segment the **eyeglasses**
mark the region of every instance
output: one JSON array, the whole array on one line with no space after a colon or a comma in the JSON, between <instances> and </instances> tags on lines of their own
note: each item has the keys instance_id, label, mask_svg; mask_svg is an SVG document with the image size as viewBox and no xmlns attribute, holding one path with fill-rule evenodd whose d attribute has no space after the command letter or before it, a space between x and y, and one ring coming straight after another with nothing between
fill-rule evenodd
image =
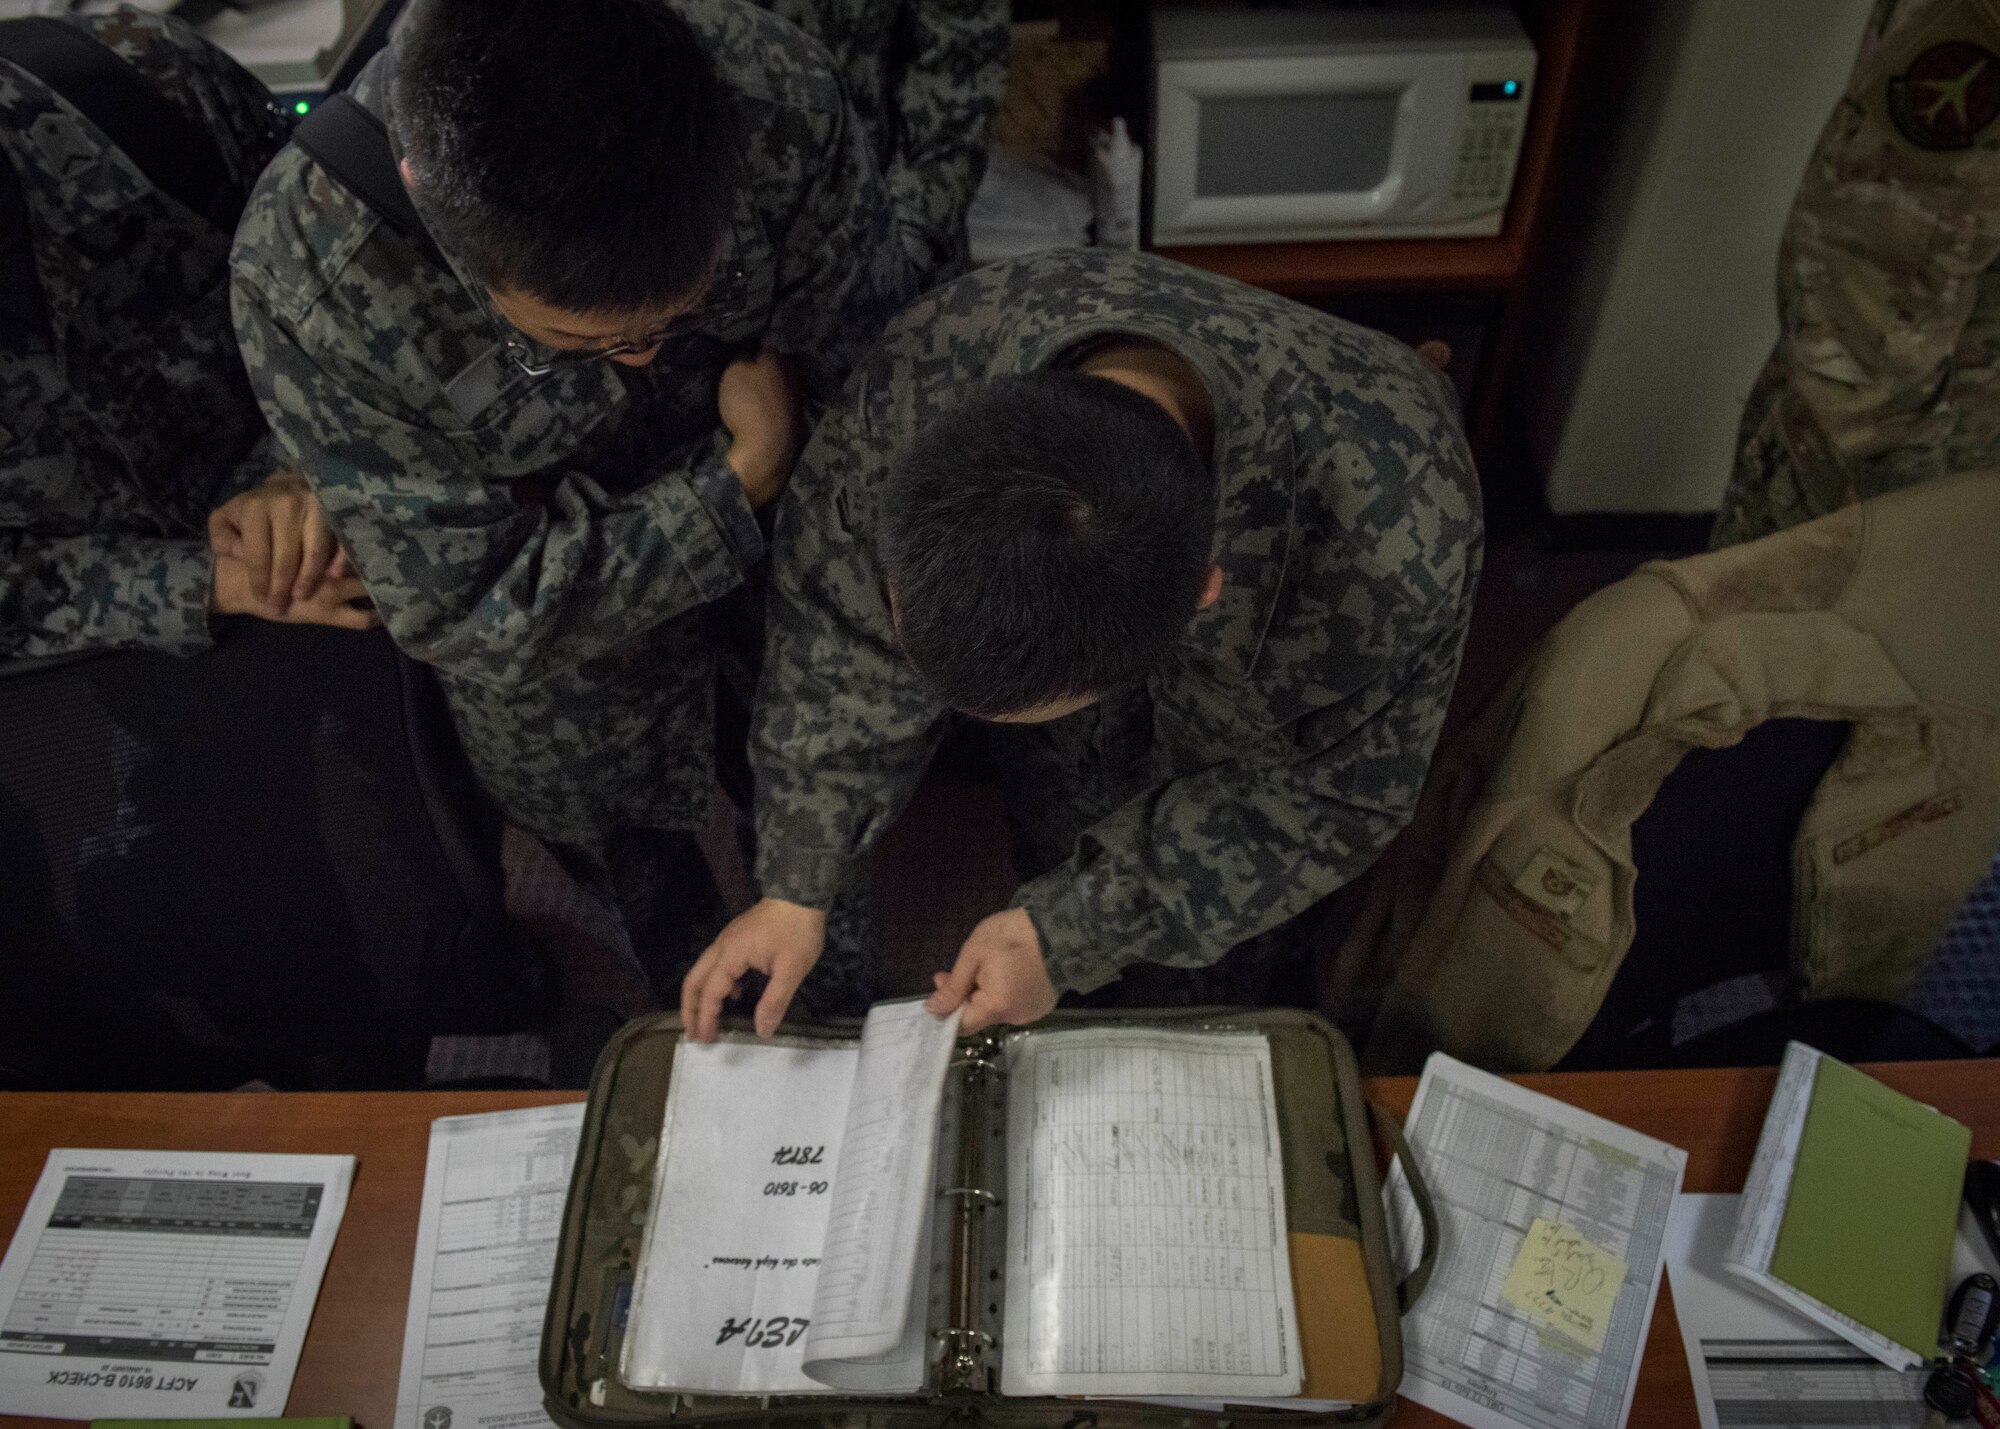
<instances>
[{"instance_id":1,"label":"eyeglasses","mask_svg":"<svg viewBox=\"0 0 2000 1429\"><path fill-rule=\"evenodd\" d=\"M623 341L606 347L571 350L551 349L543 359L536 360L527 343L517 338L506 338L505 348L520 372L529 378L540 378L557 371L655 349L693 326L678 320L666 327L638 339Z\"/></svg>"},{"instance_id":2,"label":"eyeglasses","mask_svg":"<svg viewBox=\"0 0 2000 1429\"><path fill-rule=\"evenodd\" d=\"M550 349L538 359L528 342L515 335L504 339L505 350L520 372L528 378L541 378L559 371L660 348L677 339L701 339L701 329L733 321L741 309L745 276L741 268L731 271L718 286L709 290L690 307L659 329L640 338L587 349Z\"/></svg>"}]
</instances>

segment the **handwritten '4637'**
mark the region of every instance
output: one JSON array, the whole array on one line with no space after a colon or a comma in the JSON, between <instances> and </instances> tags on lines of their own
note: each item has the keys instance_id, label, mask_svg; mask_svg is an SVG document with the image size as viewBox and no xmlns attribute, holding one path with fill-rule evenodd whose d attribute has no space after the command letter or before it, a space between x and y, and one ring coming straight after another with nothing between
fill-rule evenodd
<instances>
[{"instance_id":1,"label":"handwritten '4637'","mask_svg":"<svg viewBox=\"0 0 2000 1429\"><path fill-rule=\"evenodd\" d=\"M767 1318L729 1318L720 1329L715 1343L719 1346L741 1336L746 1348L780 1348L796 1344L809 1327L810 1319L801 1317L775 1316Z\"/></svg>"}]
</instances>

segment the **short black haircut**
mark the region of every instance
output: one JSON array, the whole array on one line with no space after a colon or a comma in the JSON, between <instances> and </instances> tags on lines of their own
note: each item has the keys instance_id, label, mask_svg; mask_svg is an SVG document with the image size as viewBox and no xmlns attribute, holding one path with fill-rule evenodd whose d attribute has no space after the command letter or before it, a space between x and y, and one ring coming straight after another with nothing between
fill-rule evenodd
<instances>
[{"instance_id":1,"label":"short black haircut","mask_svg":"<svg viewBox=\"0 0 2000 1429\"><path fill-rule=\"evenodd\" d=\"M659 0L420 0L397 44L393 98L397 135L415 174L414 199L441 240L471 262L487 285L577 312L630 312L664 306L691 293L710 275L737 189L740 160L734 116L709 58L689 25Z\"/></svg>"},{"instance_id":2,"label":"short black haircut","mask_svg":"<svg viewBox=\"0 0 2000 1429\"><path fill-rule=\"evenodd\" d=\"M883 488L878 548L905 655L950 707L987 719L1017 714L1063 698L1100 696L1159 667L1196 612L1209 567L1214 523L1214 485L1190 438L1157 403L1116 382L1066 369L993 379L925 428L892 467Z\"/></svg>"}]
</instances>

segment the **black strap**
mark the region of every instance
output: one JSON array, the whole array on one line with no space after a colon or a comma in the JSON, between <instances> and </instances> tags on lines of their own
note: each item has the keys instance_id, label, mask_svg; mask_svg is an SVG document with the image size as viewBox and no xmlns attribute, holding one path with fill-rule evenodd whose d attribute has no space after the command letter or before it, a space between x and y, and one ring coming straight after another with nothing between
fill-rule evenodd
<instances>
[{"instance_id":1,"label":"black strap","mask_svg":"<svg viewBox=\"0 0 2000 1429\"><path fill-rule=\"evenodd\" d=\"M422 221L402 181L383 121L345 92L328 98L308 115L293 134L297 144L339 182L439 266L445 266L441 252Z\"/></svg>"},{"instance_id":2,"label":"black strap","mask_svg":"<svg viewBox=\"0 0 2000 1429\"><path fill-rule=\"evenodd\" d=\"M24 195L17 174L5 155L0 153L0 343L47 330L47 317L35 263L31 228Z\"/></svg>"},{"instance_id":3,"label":"black strap","mask_svg":"<svg viewBox=\"0 0 2000 1429\"><path fill-rule=\"evenodd\" d=\"M228 10L239 10L243 8L233 0L179 0L169 11L174 17L198 29Z\"/></svg>"},{"instance_id":4,"label":"black strap","mask_svg":"<svg viewBox=\"0 0 2000 1429\"><path fill-rule=\"evenodd\" d=\"M144 173L153 186L209 220L223 222L217 206L231 186L229 171L213 135L167 99L152 82L79 29L50 17L27 17L0 22L0 57L30 72L88 118Z\"/></svg>"}]
</instances>

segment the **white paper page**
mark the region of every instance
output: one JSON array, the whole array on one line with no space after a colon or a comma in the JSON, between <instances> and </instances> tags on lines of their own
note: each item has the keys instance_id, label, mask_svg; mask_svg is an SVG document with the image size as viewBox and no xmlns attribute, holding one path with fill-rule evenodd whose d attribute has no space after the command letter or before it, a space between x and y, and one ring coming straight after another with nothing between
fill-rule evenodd
<instances>
[{"instance_id":1,"label":"white paper page","mask_svg":"<svg viewBox=\"0 0 2000 1429\"><path fill-rule=\"evenodd\" d=\"M826 1388L803 1373L803 1353L858 1050L853 1045L829 1047L732 1039L709 1044L682 1041L676 1049L656 1176L621 1369L623 1383L637 1389L722 1393L818 1393Z\"/></svg>"},{"instance_id":2,"label":"white paper page","mask_svg":"<svg viewBox=\"0 0 2000 1429\"><path fill-rule=\"evenodd\" d=\"M282 1413L354 1174L354 1157L53 1149L0 1267L0 1413L79 1419L273 1416Z\"/></svg>"},{"instance_id":3,"label":"white paper page","mask_svg":"<svg viewBox=\"0 0 2000 1429\"><path fill-rule=\"evenodd\" d=\"M807 1361L808 1376L827 1387L858 1394L890 1394L921 1392L928 1375L930 1342L928 1313L931 1287L929 1268L938 1232L938 1201L934 1198L929 1204L930 1212L917 1233L917 1255L909 1286L898 1341L880 1355L833 1360Z\"/></svg>"},{"instance_id":4,"label":"white paper page","mask_svg":"<svg viewBox=\"0 0 2000 1429\"><path fill-rule=\"evenodd\" d=\"M1916 1429L1928 1413L1921 1400L1925 1374L1895 1372L1826 1329L1756 1293L1723 1265L1743 1198L1733 1195L1683 1195L1676 1200L1665 1249L1675 1305L1703 1429L1743 1429L1780 1424L1796 1429ZM1960 1275L1980 1267L1970 1237L1977 1233L1964 1221L1956 1254Z\"/></svg>"},{"instance_id":5,"label":"white paper page","mask_svg":"<svg viewBox=\"0 0 2000 1429\"><path fill-rule=\"evenodd\" d=\"M1822 1054L1804 1044L1792 1041L1787 1046L1739 1206L1739 1216L1724 1258L1734 1267L1760 1273L1768 1271L1782 1224Z\"/></svg>"},{"instance_id":6,"label":"white paper page","mask_svg":"<svg viewBox=\"0 0 2000 1429\"><path fill-rule=\"evenodd\" d=\"M546 1412L536 1364L569 1181L585 1109L576 1103L483 1115L440 1118L432 1123L397 1400L396 1429L431 1429L443 1422L455 1429L548 1429Z\"/></svg>"},{"instance_id":7,"label":"white paper page","mask_svg":"<svg viewBox=\"0 0 2000 1429\"><path fill-rule=\"evenodd\" d=\"M1026 1034L1009 1049L1008 1269L1001 1392L1008 1395L1297 1396L1301 1385L1301 1363L1287 1247L1281 1154L1267 1040L1260 1034L1164 1032L1148 1028Z\"/></svg>"},{"instance_id":8,"label":"white paper page","mask_svg":"<svg viewBox=\"0 0 2000 1429\"><path fill-rule=\"evenodd\" d=\"M854 1392L912 1392L923 1386L926 1364L928 1277L925 1262L934 1197L933 1166L938 1118L946 1070L955 1046L960 1014L937 1020L917 1000L879 1004L867 1015L849 1104L805 1351L806 1373L820 1382Z\"/></svg>"},{"instance_id":9,"label":"white paper page","mask_svg":"<svg viewBox=\"0 0 2000 1429\"><path fill-rule=\"evenodd\" d=\"M1434 1053L1428 1061L1407 1124L1408 1138L1432 1193L1441 1223L1441 1247L1433 1279L1404 1324L1405 1396L1477 1429L1621 1429L1627 1419L1660 1281L1664 1233L1687 1159L1681 1150ZM1626 1261L1626 1276L1607 1321L1603 1348L1594 1354L1547 1333L1503 1298L1502 1288L1532 1223L1539 1217L1570 1228ZM1390 1203L1400 1266L1415 1264L1422 1235L1400 1161L1390 1179Z\"/></svg>"}]
</instances>

